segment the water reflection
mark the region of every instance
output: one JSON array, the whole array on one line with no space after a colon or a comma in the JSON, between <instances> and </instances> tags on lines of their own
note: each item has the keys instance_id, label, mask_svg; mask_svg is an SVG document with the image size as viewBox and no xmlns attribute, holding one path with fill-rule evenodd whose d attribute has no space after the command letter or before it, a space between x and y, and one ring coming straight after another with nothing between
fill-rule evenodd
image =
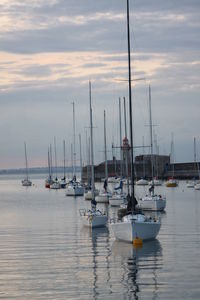
<instances>
[{"instance_id":1,"label":"water reflection","mask_svg":"<svg viewBox=\"0 0 200 300\"><path fill-rule=\"evenodd\" d=\"M91 270L92 274L89 275L92 292L92 299L98 299L99 296L103 294L107 295L110 294L111 287L110 283L111 273L110 275L109 257L111 252L110 249L110 238L109 231L107 227L97 228L90 229L92 228L81 227L81 235L85 235L84 236L88 242L91 242L90 254L91 258L91 263L92 267Z\"/></svg>"},{"instance_id":2,"label":"water reflection","mask_svg":"<svg viewBox=\"0 0 200 300\"><path fill-rule=\"evenodd\" d=\"M109 257L109 253L108 240L109 242L108 233L108 228L106 227L103 228L96 228L91 230L90 233L92 239L93 263L93 299L97 299L98 293L98 291L100 288L101 283L98 284L98 265L100 269L101 268L99 263L98 260L100 244L99 246L98 243L101 243L102 237L105 237L104 242L105 251L106 251L104 258L105 260L104 265L105 263L104 270L108 270L107 271L104 275L104 277L106 280L106 282L109 282L110 278L109 266L109 262L108 257Z\"/></svg>"},{"instance_id":3,"label":"water reflection","mask_svg":"<svg viewBox=\"0 0 200 300\"><path fill-rule=\"evenodd\" d=\"M153 241L145 242L141 248L136 248L131 244L115 241L112 246L112 255L116 260L120 260L121 265L123 272L121 282L126 290L126 294L128 297L128 299L138 299L140 293L148 289L149 298L156 299L158 291L159 285L157 276L157 272L162 266L162 248L160 243L157 239Z\"/></svg>"}]
</instances>

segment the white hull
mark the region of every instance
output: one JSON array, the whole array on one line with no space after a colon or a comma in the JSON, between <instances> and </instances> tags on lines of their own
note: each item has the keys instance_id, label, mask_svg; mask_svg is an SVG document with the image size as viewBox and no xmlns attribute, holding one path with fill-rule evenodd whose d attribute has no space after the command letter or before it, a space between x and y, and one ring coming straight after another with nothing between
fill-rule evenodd
<instances>
[{"instance_id":1,"label":"white hull","mask_svg":"<svg viewBox=\"0 0 200 300\"><path fill-rule=\"evenodd\" d=\"M195 187L195 183L190 182L188 183L187 183L186 187L189 188L194 188Z\"/></svg>"},{"instance_id":2,"label":"white hull","mask_svg":"<svg viewBox=\"0 0 200 300\"><path fill-rule=\"evenodd\" d=\"M103 227L107 225L107 220L108 220L107 216L98 210L97 211L93 211L89 210L89 211L84 210L82 211L80 210L81 221L83 226L92 228Z\"/></svg>"},{"instance_id":3,"label":"white hull","mask_svg":"<svg viewBox=\"0 0 200 300\"><path fill-rule=\"evenodd\" d=\"M141 179L137 181L136 184L137 185L148 185L148 181L144 179Z\"/></svg>"},{"instance_id":4,"label":"white hull","mask_svg":"<svg viewBox=\"0 0 200 300\"><path fill-rule=\"evenodd\" d=\"M160 221L155 221L155 222L151 220L147 221L134 220L130 220L126 222L124 220L123 222L111 223L111 227L115 237L117 240L121 240L127 242L133 242L133 240L137 237L142 239L142 241L155 239L159 232L161 225Z\"/></svg>"},{"instance_id":5,"label":"white hull","mask_svg":"<svg viewBox=\"0 0 200 300\"><path fill-rule=\"evenodd\" d=\"M84 188L82 186L76 185L69 185L68 187L67 185L66 192L66 196L83 196L84 194Z\"/></svg>"},{"instance_id":6,"label":"white hull","mask_svg":"<svg viewBox=\"0 0 200 300\"><path fill-rule=\"evenodd\" d=\"M113 195L113 196L109 198L109 204L112 206L119 206L123 204L124 204L125 200L125 196L123 195Z\"/></svg>"},{"instance_id":7,"label":"white hull","mask_svg":"<svg viewBox=\"0 0 200 300\"><path fill-rule=\"evenodd\" d=\"M164 198L160 196L157 195L151 196L150 195L138 200L138 207L144 210L157 211L163 211L165 209L166 205L166 198Z\"/></svg>"},{"instance_id":8,"label":"white hull","mask_svg":"<svg viewBox=\"0 0 200 300\"><path fill-rule=\"evenodd\" d=\"M92 200L92 193L90 190L88 191L84 194L85 200ZM99 191L97 190L94 191L94 196L97 197L95 196L99 195Z\"/></svg>"},{"instance_id":9,"label":"white hull","mask_svg":"<svg viewBox=\"0 0 200 300\"><path fill-rule=\"evenodd\" d=\"M159 179L154 179L153 183L152 181L149 182L149 186L150 185L154 184L154 186L161 186L162 185L162 181L158 180Z\"/></svg>"},{"instance_id":10,"label":"white hull","mask_svg":"<svg viewBox=\"0 0 200 300\"><path fill-rule=\"evenodd\" d=\"M58 182L54 182L51 186L50 184L50 189L55 189L56 190L61 188L60 185L60 183Z\"/></svg>"},{"instance_id":11,"label":"white hull","mask_svg":"<svg viewBox=\"0 0 200 300\"><path fill-rule=\"evenodd\" d=\"M112 195L108 193L100 193L99 195L95 197L96 202L99 203L109 203L109 197Z\"/></svg>"},{"instance_id":12,"label":"white hull","mask_svg":"<svg viewBox=\"0 0 200 300\"><path fill-rule=\"evenodd\" d=\"M200 184L197 184L194 186L195 190L200 190Z\"/></svg>"}]
</instances>

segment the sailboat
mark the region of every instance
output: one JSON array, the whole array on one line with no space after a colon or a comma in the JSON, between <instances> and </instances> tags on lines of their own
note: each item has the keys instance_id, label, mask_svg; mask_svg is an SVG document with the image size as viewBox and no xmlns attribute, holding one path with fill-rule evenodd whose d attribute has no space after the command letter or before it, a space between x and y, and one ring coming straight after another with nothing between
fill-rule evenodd
<instances>
[{"instance_id":1,"label":"sailboat","mask_svg":"<svg viewBox=\"0 0 200 300\"><path fill-rule=\"evenodd\" d=\"M60 189L60 184L57 177L57 158L56 143L56 139L54 136L54 144L55 160L55 165L56 173L56 177L54 181L50 186L50 190L51 189L57 190Z\"/></svg>"},{"instance_id":2,"label":"sailboat","mask_svg":"<svg viewBox=\"0 0 200 300\"><path fill-rule=\"evenodd\" d=\"M91 95L91 82L89 82L89 93L90 113L90 137L91 141L90 145L91 149L91 186L92 196L91 205L91 209L87 210L85 209L81 209L79 210L82 223L85 226L93 228L98 227L102 227L106 226L108 218L107 215L98 209L96 209L96 203L94 193L95 188L94 181L94 162L93 143L93 129L92 114Z\"/></svg>"},{"instance_id":3,"label":"sailboat","mask_svg":"<svg viewBox=\"0 0 200 300\"><path fill-rule=\"evenodd\" d=\"M54 183L52 175L52 157L51 144L49 149L48 147L48 174L49 172L48 176L45 181L45 186L46 188L50 188L50 186Z\"/></svg>"},{"instance_id":4,"label":"sailboat","mask_svg":"<svg viewBox=\"0 0 200 300\"><path fill-rule=\"evenodd\" d=\"M125 163L126 177L128 185L127 188L129 194L129 183L128 164L128 152L130 151L126 151L124 150L129 148L127 136L126 112L126 108L125 97L124 98L124 121L125 137L123 140L123 147L122 146L121 137L122 139L121 130L121 100L119 97L119 113L120 133L120 151L122 154L122 147L124 151L125 157ZM126 194L123 190L122 170L122 162L121 164L121 176L120 180L119 185L115 187L111 197L109 199L109 204L112 206L118 206L122 205L126 203L126 199L127 193ZM122 160L122 156L121 154L121 158Z\"/></svg>"},{"instance_id":5,"label":"sailboat","mask_svg":"<svg viewBox=\"0 0 200 300\"><path fill-rule=\"evenodd\" d=\"M106 137L106 113L104 109L104 144L105 162L105 172L104 189L98 194L95 199L97 203L109 203L109 197L113 196L112 195L112 194L108 189L107 184L108 186L108 173L107 158L107 154Z\"/></svg>"},{"instance_id":6,"label":"sailboat","mask_svg":"<svg viewBox=\"0 0 200 300\"><path fill-rule=\"evenodd\" d=\"M130 138L131 163L131 195L127 196L128 200L127 213L120 221L116 221L111 222L111 227L113 232L116 239L128 242L133 242L137 238L144 240L150 240L156 238L159 232L161 225L160 219L153 219L142 214L135 212L136 201L135 197L134 186L134 174L133 151L133 141L132 118L132 101L131 78L131 66L130 43L130 39L129 16L129 0L127 0L127 28L128 50L128 65L129 81L128 79L129 85L129 106Z\"/></svg>"},{"instance_id":7,"label":"sailboat","mask_svg":"<svg viewBox=\"0 0 200 300\"><path fill-rule=\"evenodd\" d=\"M153 153L153 148L152 129L152 123L151 104L151 89L149 85L149 109L150 129L150 140L151 156L151 160L152 180L152 184L150 188L149 189L149 194L142 198L138 200L138 207L142 209L142 210L161 211L162 211L165 209L166 205L166 197L165 197L161 195L156 195L154 192L154 186L155 188L154 181L154 172Z\"/></svg>"},{"instance_id":8,"label":"sailboat","mask_svg":"<svg viewBox=\"0 0 200 300\"><path fill-rule=\"evenodd\" d=\"M64 157L63 162L63 170L64 172L63 177L60 182L60 188L64 189L65 187L66 189L66 183L67 185L66 178L65 163L66 163L65 154L65 139L63 142L63 153Z\"/></svg>"},{"instance_id":9,"label":"sailboat","mask_svg":"<svg viewBox=\"0 0 200 300\"><path fill-rule=\"evenodd\" d=\"M25 177L22 181L22 186L31 186L32 184L31 180L29 179L28 170L28 163L27 156L26 143L24 142L25 158L25 163L26 173Z\"/></svg>"},{"instance_id":10,"label":"sailboat","mask_svg":"<svg viewBox=\"0 0 200 300\"><path fill-rule=\"evenodd\" d=\"M75 138L75 104L74 102L72 103L73 109L73 177L71 181L69 183L66 188L66 196L83 196L84 194L84 187L77 181L76 176L76 155Z\"/></svg>"},{"instance_id":11,"label":"sailboat","mask_svg":"<svg viewBox=\"0 0 200 300\"><path fill-rule=\"evenodd\" d=\"M198 183L197 184L195 177L194 180L192 180L188 182L187 182L186 186L189 188L194 188ZM196 161L196 139L194 136L194 165L197 165L197 169L199 172L198 167L198 163Z\"/></svg>"}]
</instances>

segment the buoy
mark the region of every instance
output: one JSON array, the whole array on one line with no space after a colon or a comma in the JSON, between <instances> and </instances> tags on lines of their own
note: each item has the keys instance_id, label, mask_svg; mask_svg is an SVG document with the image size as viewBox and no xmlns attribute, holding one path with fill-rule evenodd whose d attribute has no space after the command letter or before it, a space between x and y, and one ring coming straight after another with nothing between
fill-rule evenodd
<instances>
[{"instance_id":1,"label":"buoy","mask_svg":"<svg viewBox=\"0 0 200 300\"><path fill-rule=\"evenodd\" d=\"M138 247L142 247L143 243L142 239L138 237L137 237L133 240L133 244L134 246L140 248Z\"/></svg>"}]
</instances>

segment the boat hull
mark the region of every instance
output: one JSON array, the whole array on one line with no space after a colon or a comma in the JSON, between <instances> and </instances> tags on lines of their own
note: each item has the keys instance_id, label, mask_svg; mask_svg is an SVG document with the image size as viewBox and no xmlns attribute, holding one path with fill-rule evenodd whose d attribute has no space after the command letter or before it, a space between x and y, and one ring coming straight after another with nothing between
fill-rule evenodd
<instances>
[{"instance_id":1,"label":"boat hull","mask_svg":"<svg viewBox=\"0 0 200 300\"><path fill-rule=\"evenodd\" d=\"M99 194L99 195L95 197L96 202L99 203L109 203L109 195L107 194Z\"/></svg>"},{"instance_id":2,"label":"boat hull","mask_svg":"<svg viewBox=\"0 0 200 300\"><path fill-rule=\"evenodd\" d=\"M85 200L92 200L92 192L91 191L88 191L84 194ZM97 190L94 191L94 196L97 197L95 196L99 195L99 191Z\"/></svg>"},{"instance_id":3,"label":"boat hull","mask_svg":"<svg viewBox=\"0 0 200 300\"><path fill-rule=\"evenodd\" d=\"M82 216L81 218L82 224L83 226L88 227L95 228L102 227L106 226L107 222L107 216Z\"/></svg>"},{"instance_id":4,"label":"boat hull","mask_svg":"<svg viewBox=\"0 0 200 300\"><path fill-rule=\"evenodd\" d=\"M124 204L125 200L125 197L124 197L120 195L114 195L110 198L109 199L109 204L112 206L119 206L123 204Z\"/></svg>"},{"instance_id":5,"label":"boat hull","mask_svg":"<svg viewBox=\"0 0 200 300\"><path fill-rule=\"evenodd\" d=\"M194 186L195 190L200 190L200 184L197 184Z\"/></svg>"},{"instance_id":6,"label":"boat hull","mask_svg":"<svg viewBox=\"0 0 200 300\"><path fill-rule=\"evenodd\" d=\"M80 186L69 186L71 187L67 187L66 190L66 196L83 196L84 194L84 188Z\"/></svg>"},{"instance_id":7,"label":"boat hull","mask_svg":"<svg viewBox=\"0 0 200 300\"><path fill-rule=\"evenodd\" d=\"M131 221L132 222L124 222L112 223L111 226L113 232L116 239L119 240L127 242L133 242L133 240L137 237L142 239L143 241L155 239L159 233L160 227L161 226L160 222L142 222L144 223Z\"/></svg>"},{"instance_id":8,"label":"boat hull","mask_svg":"<svg viewBox=\"0 0 200 300\"><path fill-rule=\"evenodd\" d=\"M147 196L142 199L138 200L138 207L143 210L156 211L163 211L165 209L166 205L166 199L158 196L153 197L151 196Z\"/></svg>"},{"instance_id":9,"label":"boat hull","mask_svg":"<svg viewBox=\"0 0 200 300\"><path fill-rule=\"evenodd\" d=\"M56 182L54 182L51 186L50 184L50 189L54 189L55 190L60 189L60 183Z\"/></svg>"},{"instance_id":10,"label":"boat hull","mask_svg":"<svg viewBox=\"0 0 200 300\"><path fill-rule=\"evenodd\" d=\"M149 184L147 180L143 179L141 179L137 181L136 184L137 185L148 185Z\"/></svg>"},{"instance_id":11,"label":"boat hull","mask_svg":"<svg viewBox=\"0 0 200 300\"><path fill-rule=\"evenodd\" d=\"M80 214L81 220L83 226L92 228L105 227L107 224L108 219L107 215L106 215L100 211L99 210L95 211L91 210L85 211L87 210L80 210Z\"/></svg>"}]
</instances>

